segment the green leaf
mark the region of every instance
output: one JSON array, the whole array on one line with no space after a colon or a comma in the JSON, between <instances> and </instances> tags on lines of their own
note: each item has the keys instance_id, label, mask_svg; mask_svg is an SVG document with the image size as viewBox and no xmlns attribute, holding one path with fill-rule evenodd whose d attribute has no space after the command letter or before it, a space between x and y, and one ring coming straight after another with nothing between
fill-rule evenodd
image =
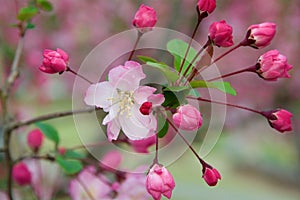
<instances>
[{"instance_id":1,"label":"green leaf","mask_svg":"<svg viewBox=\"0 0 300 200\"><path fill-rule=\"evenodd\" d=\"M216 81L212 82L206 82L203 80L198 80L190 82L191 87L194 88L212 88L217 89L223 92L231 95L236 96L237 92L236 91L231 85L229 82Z\"/></svg>"},{"instance_id":2,"label":"green leaf","mask_svg":"<svg viewBox=\"0 0 300 200\"><path fill-rule=\"evenodd\" d=\"M83 167L82 163L78 160L69 160L65 159L61 156L56 156L56 161L67 175L71 175L75 174L79 172L83 169Z\"/></svg>"},{"instance_id":3,"label":"green leaf","mask_svg":"<svg viewBox=\"0 0 300 200\"><path fill-rule=\"evenodd\" d=\"M35 27L35 25L29 22L28 22L26 26L27 29L34 29Z\"/></svg>"},{"instance_id":4,"label":"green leaf","mask_svg":"<svg viewBox=\"0 0 300 200\"><path fill-rule=\"evenodd\" d=\"M45 136L47 138L51 140L55 143L56 147L58 146L60 140L59 137L57 130L52 126L48 124L39 122L35 124L42 132Z\"/></svg>"},{"instance_id":5,"label":"green leaf","mask_svg":"<svg viewBox=\"0 0 300 200\"><path fill-rule=\"evenodd\" d=\"M77 152L73 150L69 149L70 150L67 150L63 156L66 158L71 159L81 159L86 157L85 155Z\"/></svg>"},{"instance_id":6,"label":"green leaf","mask_svg":"<svg viewBox=\"0 0 300 200\"><path fill-rule=\"evenodd\" d=\"M170 41L169 41L167 45L167 49L174 57L174 66L177 71L178 71L180 70L180 66L186 53L188 47L188 43L178 39L174 39ZM188 54L186 58L186 60L181 73L182 74L184 73L190 63L194 58L198 52L192 47L191 46ZM187 75L191 72L192 68L191 66L190 69L188 71ZM196 62L199 61L199 58L198 57L194 63L198 63Z\"/></svg>"},{"instance_id":7,"label":"green leaf","mask_svg":"<svg viewBox=\"0 0 300 200\"><path fill-rule=\"evenodd\" d=\"M169 124L167 120L164 117L160 116L158 118L158 128L159 132L157 133L159 138L163 138L167 133L169 128Z\"/></svg>"},{"instance_id":8,"label":"green leaf","mask_svg":"<svg viewBox=\"0 0 300 200\"><path fill-rule=\"evenodd\" d=\"M190 88L181 87L179 86L180 87L175 87L174 86L175 90L172 90L172 87L164 88L163 90L163 94L165 98L165 100L162 105L163 106L165 107L176 108L181 105L187 102L185 97L189 94Z\"/></svg>"},{"instance_id":9,"label":"green leaf","mask_svg":"<svg viewBox=\"0 0 300 200\"><path fill-rule=\"evenodd\" d=\"M150 66L160 70L164 75L168 81L174 82L178 80L179 78L179 77L177 73L171 70L171 69L168 65L164 63L160 63L152 62L149 61L145 63Z\"/></svg>"},{"instance_id":10,"label":"green leaf","mask_svg":"<svg viewBox=\"0 0 300 200\"><path fill-rule=\"evenodd\" d=\"M38 9L36 7L30 6L28 7L24 7L20 9L18 15L17 14L17 19L19 19L21 21L27 21L31 19L33 17L38 13Z\"/></svg>"},{"instance_id":11,"label":"green leaf","mask_svg":"<svg viewBox=\"0 0 300 200\"><path fill-rule=\"evenodd\" d=\"M150 62L154 63L158 63L158 61L153 58L147 56L143 56L139 55L140 56L137 56L139 60L140 60L145 63Z\"/></svg>"},{"instance_id":12,"label":"green leaf","mask_svg":"<svg viewBox=\"0 0 300 200\"><path fill-rule=\"evenodd\" d=\"M41 8L43 10L47 12L49 12L53 10L53 6L52 5L49 1L45 0L38 0L37 3Z\"/></svg>"},{"instance_id":13,"label":"green leaf","mask_svg":"<svg viewBox=\"0 0 300 200\"><path fill-rule=\"evenodd\" d=\"M191 88L187 86L170 86L168 87L167 87L163 90L167 91L180 92L186 90L190 90Z\"/></svg>"}]
</instances>

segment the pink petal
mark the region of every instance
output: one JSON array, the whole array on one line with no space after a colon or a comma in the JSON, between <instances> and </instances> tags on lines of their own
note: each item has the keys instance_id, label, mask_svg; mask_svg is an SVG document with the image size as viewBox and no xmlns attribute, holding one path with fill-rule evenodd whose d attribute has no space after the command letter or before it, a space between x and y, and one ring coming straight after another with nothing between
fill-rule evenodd
<instances>
[{"instance_id":1,"label":"pink petal","mask_svg":"<svg viewBox=\"0 0 300 200\"><path fill-rule=\"evenodd\" d=\"M140 86L136 91L135 89L134 95L134 99L137 104L141 104L147 101L148 101L148 97L152 95L156 90L157 89L152 87L146 86Z\"/></svg>"}]
</instances>

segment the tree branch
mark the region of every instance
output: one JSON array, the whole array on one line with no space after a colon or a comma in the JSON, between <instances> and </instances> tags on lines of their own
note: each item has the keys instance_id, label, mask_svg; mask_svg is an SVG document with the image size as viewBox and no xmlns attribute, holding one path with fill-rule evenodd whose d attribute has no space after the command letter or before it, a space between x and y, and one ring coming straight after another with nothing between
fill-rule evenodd
<instances>
[{"instance_id":1,"label":"tree branch","mask_svg":"<svg viewBox=\"0 0 300 200\"><path fill-rule=\"evenodd\" d=\"M18 128L32 124L37 122L44 121L52 119L59 118L67 116L79 114L90 113L96 110L98 110L98 108L96 108L92 107L94 108L80 109L82 110L69 111L54 113L43 115L29 120L17 122L13 124L8 128L11 130L18 129Z\"/></svg>"}]
</instances>

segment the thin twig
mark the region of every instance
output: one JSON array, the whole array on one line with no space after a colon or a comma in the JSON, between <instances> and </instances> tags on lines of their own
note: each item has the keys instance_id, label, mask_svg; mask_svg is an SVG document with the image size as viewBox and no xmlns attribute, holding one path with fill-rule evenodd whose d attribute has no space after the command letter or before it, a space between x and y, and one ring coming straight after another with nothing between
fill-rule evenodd
<instances>
[{"instance_id":1,"label":"thin twig","mask_svg":"<svg viewBox=\"0 0 300 200\"><path fill-rule=\"evenodd\" d=\"M12 130L25 126L38 122L62 117L79 114L90 113L98 109L96 108L89 108L80 110L60 112L43 115L29 120L17 122L13 124L8 128L11 130Z\"/></svg>"},{"instance_id":2,"label":"thin twig","mask_svg":"<svg viewBox=\"0 0 300 200\"><path fill-rule=\"evenodd\" d=\"M94 83L82 75L79 74L73 70L69 67L67 67L66 71L68 71L75 75L76 76L80 77L82 79L91 84L95 84Z\"/></svg>"},{"instance_id":3,"label":"thin twig","mask_svg":"<svg viewBox=\"0 0 300 200\"><path fill-rule=\"evenodd\" d=\"M128 61L131 60L136 50L138 44L143 34L143 33L138 30L137 29L138 33L137 38L133 48L128 59Z\"/></svg>"},{"instance_id":4,"label":"thin twig","mask_svg":"<svg viewBox=\"0 0 300 200\"><path fill-rule=\"evenodd\" d=\"M181 137L185 144L186 144L196 157L200 163L203 167L207 166L211 166L205 162L199 155L196 151L191 145L180 132L175 126L171 120L170 120L166 114L161 111L160 111L163 116L164 116L167 121L172 127L179 136Z\"/></svg>"},{"instance_id":5,"label":"thin twig","mask_svg":"<svg viewBox=\"0 0 300 200\"><path fill-rule=\"evenodd\" d=\"M215 100L206 99L199 97L188 96L185 98L192 99L205 102L213 103L217 104L222 105L233 107L245 110L259 114L265 116L263 112L261 111L260 111L250 108L238 105L228 103L224 102L215 101Z\"/></svg>"}]
</instances>

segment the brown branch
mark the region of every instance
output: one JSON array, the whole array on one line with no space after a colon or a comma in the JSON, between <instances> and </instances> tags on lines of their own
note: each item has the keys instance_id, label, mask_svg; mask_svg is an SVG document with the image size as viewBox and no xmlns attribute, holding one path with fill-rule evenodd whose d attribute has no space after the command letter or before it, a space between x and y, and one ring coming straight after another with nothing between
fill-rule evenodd
<instances>
[{"instance_id":1,"label":"brown branch","mask_svg":"<svg viewBox=\"0 0 300 200\"><path fill-rule=\"evenodd\" d=\"M69 111L54 113L43 115L29 120L17 122L13 124L9 127L9 130L12 130L17 129L24 126L30 125L37 122L44 121L52 119L59 118L67 116L79 114L90 113L98 109L96 108L88 108L86 109L77 110L73 111Z\"/></svg>"}]
</instances>

